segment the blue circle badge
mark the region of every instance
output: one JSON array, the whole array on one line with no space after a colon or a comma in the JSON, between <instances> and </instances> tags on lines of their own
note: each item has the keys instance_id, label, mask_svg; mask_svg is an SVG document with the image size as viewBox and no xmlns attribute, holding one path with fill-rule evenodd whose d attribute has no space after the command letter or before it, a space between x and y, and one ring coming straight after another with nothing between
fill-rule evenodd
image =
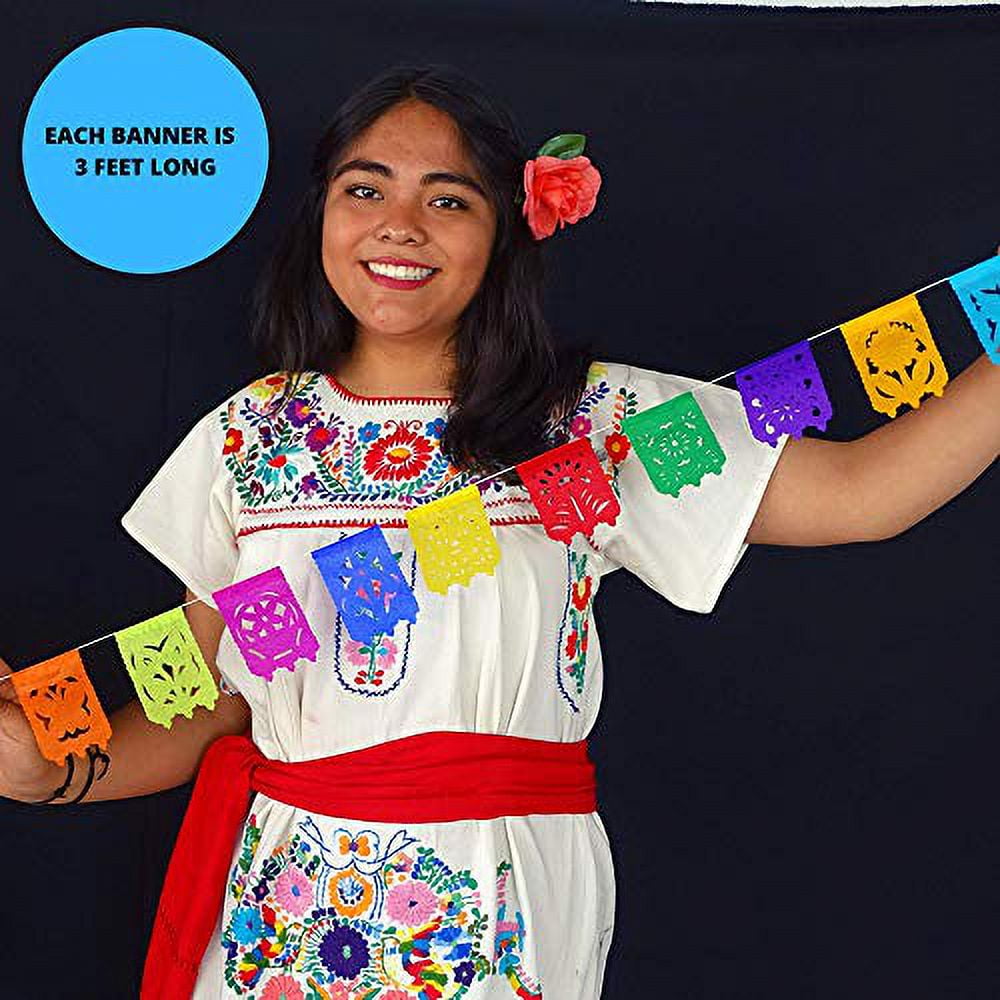
<instances>
[{"instance_id":1,"label":"blue circle badge","mask_svg":"<svg viewBox=\"0 0 1000 1000\"><path fill-rule=\"evenodd\" d=\"M185 33L163 28L141 27L116 30L85 42L60 61L41 84L28 110L22 138L22 158L27 188L43 220L66 246L95 264L123 272L149 274L174 271L205 259L230 241L249 218L263 189L268 163L268 128L258 99L240 70L214 47Z\"/></svg>"}]
</instances>

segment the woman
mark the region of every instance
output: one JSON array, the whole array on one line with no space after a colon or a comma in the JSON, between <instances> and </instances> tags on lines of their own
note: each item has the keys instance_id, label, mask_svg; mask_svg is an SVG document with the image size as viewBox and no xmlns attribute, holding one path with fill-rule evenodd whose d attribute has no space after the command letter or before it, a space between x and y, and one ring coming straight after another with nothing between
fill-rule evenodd
<instances>
[{"instance_id":1,"label":"woman","mask_svg":"<svg viewBox=\"0 0 1000 1000\"><path fill-rule=\"evenodd\" d=\"M114 716L109 768L71 776L42 760L8 687L0 724L1 793L25 801L102 800L148 793L190 780L210 744L171 867L144 978L143 997L359 998L547 997L598 998L614 920L614 880L609 847L581 749L599 708L603 664L590 610L603 575L624 566L680 607L707 614L749 543L820 545L891 537L950 499L993 461L997 452L999 375L983 356L943 396L851 443L783 438L775 449L751 437L738 394L721 386L554 350L542 316L540 250L517 204L525 157L510 119L477 85L444 68L400 68L379 76L347 101L318 145L310 189L259 290L255 338L269 373L204 413L123 518L123 525L187 584L191 626L227 698L164 731L131 703ZM318 578L309 553L378 523L419 603L419 617L365 643L350 638ZM564 544L547 537L525 489L508 467L581 434L589 435L622 507L618 518ZM727 455L722 471L674 498L656 492L620 432L622 418L692 389ZM212 592L280 564L318 639L294 666L266 678L249 670L213 601ZM503 556L498 565L438 594L425 584L404 517L415 505L486 477L481 496ZM225 868L219 885L206 858L221 854ZM251 725L255 756L234 739ZM345 771L323 770L356 751ZM206 899L215 929L203 926Z\"/></svg>"}]
</instances>

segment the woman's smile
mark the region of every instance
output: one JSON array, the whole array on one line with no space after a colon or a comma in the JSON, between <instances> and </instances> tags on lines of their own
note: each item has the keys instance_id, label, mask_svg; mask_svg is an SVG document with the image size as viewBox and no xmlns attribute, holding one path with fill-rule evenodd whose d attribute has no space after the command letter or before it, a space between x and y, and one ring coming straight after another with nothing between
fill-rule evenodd
<instances>
[{"instance_id":1,"label":"woman's smile","mask_svg":"<svg viewBox=\"0 0 1000 1000\"><path fill-rule=\"evenodd\" d=\"M423 265L411 260L393 257L380 257L371 260L359 262L373 282L388 288L400 290L411 290L426 286L441 269Z\"/></svg>"}]
</instances>

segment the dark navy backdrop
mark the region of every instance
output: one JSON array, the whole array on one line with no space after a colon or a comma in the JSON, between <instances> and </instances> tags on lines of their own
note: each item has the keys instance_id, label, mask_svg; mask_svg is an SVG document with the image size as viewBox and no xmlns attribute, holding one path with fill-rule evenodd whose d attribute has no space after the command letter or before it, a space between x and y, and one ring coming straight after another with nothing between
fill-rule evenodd
<instances>
[{"instance_id":1,"label":"dark navy backdrop","mask_svg":"<svg viewBox=\"0 0 1000 1000\"><path fill-rule=\"evenodd\" d=\"M588 3L329 3L321 7L289 1L279 5L144 3L8 5L2 49L4 316L0 327L3 458L0 654L21 667L180 602L178 583L119 529L118 517L195 417L259 371L246 342L249 286L302 187L311 146L336 103L373 73L398 60L447 61L476 75L510 104L532 148L559 131L584 131L605 180L595 215L549 241L551 319L563 337L592 336L607 357L709 379L988 257L1000 242L996 97L1000 80L1000 7L822 11ZM995 996L999 975L995 938L1000 680L996 657L996 469L924 522L893 541L816 549L752 547L710 617L679 611L621 572L607 579L597 610L606 659L605 703L592 740L618 876L618 919L604 997L778 997ZM145 279L101 271L70 254L40 223L19 176L20 127L33 92L52 64L83 39L130 23L176 26L216 43L247 71L267 111L274 150L265 195L247 227L225 251L186 272ZM54 809L1 802L3 997L133 997L160 881L189 788L140 800ZM845 440L878 426L838 333L813 344L837 412L825 436ZM922 299L953 376L980 352L949 291L939 286ZM88 661L103 700L112 710L129 697L127 677L97 648Z\"/></svg>"}]
</instances>

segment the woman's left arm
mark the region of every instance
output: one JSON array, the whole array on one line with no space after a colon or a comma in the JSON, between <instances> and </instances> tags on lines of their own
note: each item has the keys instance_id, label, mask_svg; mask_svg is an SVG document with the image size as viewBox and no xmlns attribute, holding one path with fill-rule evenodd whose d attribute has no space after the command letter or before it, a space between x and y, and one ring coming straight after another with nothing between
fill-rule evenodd
<instances>
[{"instance_id":1,"label":"woman's left arm","mask_svg":"<svg viewBox=\"0 0 1000 1000\"><path fill-rule=\"evenodd\" d=\"M774 470L746 538L749 543L814 546L886 539L901 533L958 494L992 464L1000 451L1000 367L983 354L947 384L941 397L928 397L919 406L852 441L834 442L813 438L789 438Z\"/></svg>"}]
</instances>

